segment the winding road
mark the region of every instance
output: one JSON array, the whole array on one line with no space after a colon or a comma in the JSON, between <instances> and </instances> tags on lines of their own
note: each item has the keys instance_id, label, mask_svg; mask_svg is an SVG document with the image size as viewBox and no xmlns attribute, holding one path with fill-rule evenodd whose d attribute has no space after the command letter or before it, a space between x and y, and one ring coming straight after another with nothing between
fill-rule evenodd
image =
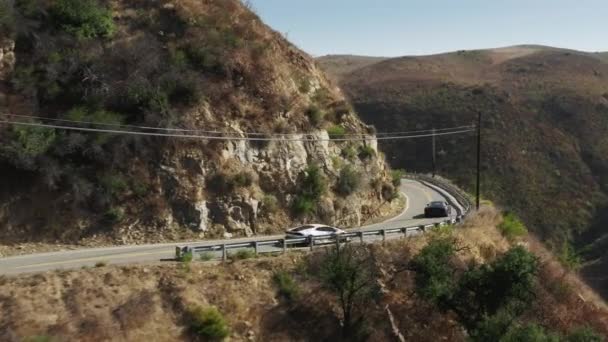
<instances>
[{"instance_id":1,"label":"winding road","mask_svg":"<svg viewBox=\"0 0 608 342\"><path fill-rule=\"evenodd\" d=\"M163 260L169 260L174 259L176 243L167 244L141 245L87 249L36 254L2 258L0 260L0 274L7 275L41 272L60 269L74 269L94 266L98 263L117 264L131 264L159 262ZM400 191L407 197L406 208L400 215L381 223L350 229L353 232L406 227L431 224L445 220L445 218L435 219L428 219L423 217L424 208L429 201L443 201L450 200L454 203L458 203L451 196L437 188L414 180L403 179ZM182 243L179 245L191 245L200 246L226 243L247 242L263 239L282 239L284 235L276 235L272 236L259 236L250 238ZM280 247L266 246L262 252L282 251ZM366 236L365 241L371 241L382 239L378 236Z\"/></svg>"}]
</instances>

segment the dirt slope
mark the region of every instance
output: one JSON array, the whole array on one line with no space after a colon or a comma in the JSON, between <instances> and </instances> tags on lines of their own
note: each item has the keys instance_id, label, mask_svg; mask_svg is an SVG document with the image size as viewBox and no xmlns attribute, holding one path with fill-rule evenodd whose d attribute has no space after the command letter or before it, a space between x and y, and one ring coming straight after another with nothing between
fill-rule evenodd
<instances>
[{"instance_id":1,"label":"dirt slope","mask_svg":"<svg viewBox=\"0 0 608 342\"><path fill-rule=\"evenodd\" d=\"M572 243L586 261L583 271L589 281L602 291L608 288L608 257L606 253L608 173L608 65L597 54L539 46L517 46L501 49L458 52L433 56L395 58L362 68L342 77L341 85L365 121L383 131L438 128L464 125L476 122L477 111L483 112L483 195L510 210L516 211L564 259L576 260L576 256L567 245ZM452 178L469 190L473 190L475 167L475 138L471 136L438 138L438 171ZM393 167L425 172L431 169L431 141L383 143Z\"/></svg>"}]
</instances>

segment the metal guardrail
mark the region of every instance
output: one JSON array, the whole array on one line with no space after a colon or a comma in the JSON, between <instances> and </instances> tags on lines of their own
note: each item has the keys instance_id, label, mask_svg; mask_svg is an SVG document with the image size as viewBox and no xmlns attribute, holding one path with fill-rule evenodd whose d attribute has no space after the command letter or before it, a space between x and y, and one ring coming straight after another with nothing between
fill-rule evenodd
<instances>
[{"instance_id":1,"label":"metal guardrail","mask_svg":"<svg viewBox=\"0 0 608 342\"><path fill-rule=\"evenodd\" d=\"M253 249L256 255L263 253L286 253L289 249L293 249L298 246L312 250L320 244L333 243L337 243L358 239L360 243L364 243L365 236L381 236L383 243L389 235L402 234L407 237L408 232L415 231L425 232L426 230L450 224L457 224L463 221L470 211L472 207L472 203L466 194L462 193L460 189L440 179L425 175L414 174L416 175L408 175L407 178L414 179L432 185L440 190L450 194L446 198L451 202L450 196L454 198L459 203L450 203L458 212L457 216L437 223L424 225L410 226L398 228L382 229L353 232L337 235L314 236L299 238L263 239L245 242L226 243L218 244L206 244L198 246L176 246L176 259L179 259L185 255L191 253L193 257L206 253L221 252L222 260L227 260L229 251L242 248ZM261 251L259 247L270 246L277 248L276 250L268 252Z\"/></svg>"}]
</instances>

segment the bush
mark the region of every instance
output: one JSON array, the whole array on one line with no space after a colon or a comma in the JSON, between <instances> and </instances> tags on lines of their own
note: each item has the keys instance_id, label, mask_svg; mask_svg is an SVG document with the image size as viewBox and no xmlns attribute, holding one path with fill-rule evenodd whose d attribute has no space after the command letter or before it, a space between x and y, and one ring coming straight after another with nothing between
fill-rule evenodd
<instances>
[{"instance_id":1,"label":"bush","mask_svg":"<svg viewBox=\"0 0 608 342\"><path fill-rule=\"evenodd\" d=\"M124 211L122 208L114 207L109 208L104 215L104 220L109 224L115 224L121 222L124 217Z\"/></svg>"},{"instance_id":2,"label":"bush","mask_svg":"<svg viewBox=\"0 0 608 342\"><path fill-rule=\"evenodd\" d=\"M240 249L235 253L230 255L229 258L233 261L249 259L257 257L256 256L254 250L250 249Z\"/></svg>"},{"instance_id":3,"label":"bush","mask_svg":"<svg viewBox=\"0 0 608 342\"><path fill-rule=\"evenodd\" d=\"M0 33L3 33L3 35L8 36L13 34L15 30L15 24L14 11L9 1L3 0L0 3Z\"/></svg>"},{"instance_id":4,"label":"bush","mask_svg":"<svg viewBox=\"0 0 608 342\"><path fill-rule=\"evenodd\" d=\"M581 327L583 328L578 328L574 330L574 331L567 335L565 341L570 342L602 342L606 340L591 328L587 327Z\"/></svg>"},{"instance_id":5,"label":"bush","mask_svg":"<svg viewBox=\"0 0 608 342\"><path fill-rule=\"evenodd\" d=\"M122 193L128 189L128 184L124 177L121 175L105 174L107 175L102 176L100 180L101 185L102 185L108 194L112 196L116 196Z\"/></svg>"},{"instance_id":6,"label":"bush","mask_svg":"<svg viewBox=\"0 0 608 342\"><path fill-rule=\"evenodd\" d=\"M335 125L327 129L328 134L331 139L343 139L346 133L346 129L342 126L339 125Z\"/></svg>"},{"instance_id":7,"label":"bush","mask_svg":"<svg viewBox=\"0 0 608 342\"><path fill-rule=\"evenodd\" d=\"M317 126L322 122L324 117L324 113L316 106L311 106L307 109L306 114L309 119L310 123L315 126Z\"/></svg>"},{"instance_id":8,"label":"bush","mask_svg":"<svg viewBox=\"0 0 608 342\"><path fill-rule=\"evenodd\" d=\"M215 307L203 308L199 306L195 306L188 309L189 322L189 326L193 334L205 340L217 341L221 341L230 335L230 330L225 319L219 310Z\"/></svg>"},{"instance_id":9,"label":"bush","mask_svg":"<svg viewBox=\"0 0 608 342\"><path fill-rule=\"evenodd\" d=\"M210 261L214 259L215 259L215 257L213 253L209 252L203 252L205 253L201 253L199 257L200 261L207 262L205 261Z\"/></svg>"},{"instance_id":10,"label":"bush","mask_svg":"<svg viewBox=\"0 0 608 342\"><path fill-rule=\"evenodd\" d=\"M265 195L263 199L262 200L262 208L266 213L270 213L270 214L274 213L278 210L279 206L279 202L277 198L273 195Z\"/></svg>"},{"instance_id":11,"label":"bush","mask_svg":"<svg viewBox=\"0 0 608 342\"><path fill-rule=\"evenodd\" d=\"M86 39L101 37L110 38L116 30L110 10L102 6L96 0L56 0L51 8L51 13L57 25L67 32L73 34L79 38Z\"/></svg>"},{"instance_id":12,"label":"bush","mask_svg":"<svg viewBox=\"0 0 608 342\"><path fill-rule=\"evenodd\" d=\"M454 293L450 306L458 315L461 321L468 329L472 329L486 317L492 316L503 310L509 310L515 318L529 305L534 296L533 291L534 282L538 269L538 258L520 246L518 247L513 248L490 264L471 267L463 275L458 284L458 290Z\"/></svg>"},{"instance_id":13,"label":"bush","mask_svg":"<svg viewBox=\"0 0 608 342\"><path fill-rule=\"evenodd\" d=\"M559 342L560 340L559 336L552 334L548 332L542 327L535 324L528 324L526 325L518 325L511 327L507 333L499 339L500 342Z\"/></svg>"},{"instance_id":14,"label":"bush","mask_svg":"<svg viewBox=\"0 0 608 342\"><path fill-rule=\"evenodd\" d=\"M295 300L299 293L299 288L297 284L293 278L290 274L284 271L279 271L273 274L273 280L278 288L279 294L289 301Z\"/></svg>"},{"instance_id":15,"label":"bush","mask_svg":"<svg viewBox=\"0 0 608 342\"><path fill-rule=\"evenodd\" d=\"M575 270L579 268L582 263L582 259L580 255L579 255L571 244L567 242L564 242L561 249L557 255L558 259L564 267L570 270Z\"/></svg>"},{"instance_id":16,"label":"bush","mask_svg":"<svg viewBox=\"0 0 608 342\"><path fill-rule=\"evenodd\" d=\"M253 175L248 172L244 171L237 174L232 177L232 183L235 186L240 188L247 187L251 186L253 182Z\"/></svg>"},{"instance_id":17,"label":"bush","mask_svg":"<svg viewBox=\"0 0 608 342\"><path fill-rule=\"evenodd\" d=\"M193 252L191 251L189 251L185 253L182 253L178 259L178 261L184 263L188 263L192 262L193 258Z\"/></svg>"},{"instance_id":18,"label":"bush","mask_svg":"<svg viewBox=\"0 0 608 342\"><path fill-rule=\"evenodd\" d=\"M527 235L527 229L523 223L519 220L515 214L511 213L506 213L508 214L504 215L503 221L498 227L501 232L503 236L512 241L519 237Z\"/></svg>"},{"instance_id":19,"label":"bush","mask_svg":"<svg viewBox=\"0 0 608 342\"><path fill-rule=\"evenodd\" d=\"M365 160L373 158L376 154L375 150L372 147L367 145L364 145L359 148L359 158L363 160Z\"/></svg>"},{"instance_id":20,"label":"bush","mask_svg":"<svg viewBox=\"0 0 608 342\"><path fill-rule=\"evenodd\" d=\"M349 147L344 148L341 153L343 157L350 161L353 161L357 155L357 153L355 149L351 146L347 146Z\"/></svg>"},{"instance_id":21,"label":"bush","mask_svg":"<svg viewBox=\"0 0 608 342\"><path fill-rule=\"evenodd\" d=\"M101 262L97 262L95 265L96 268L99 268L107 266L107 262L103 261L99 261Z\"/></svg>"},{"instance_id":22,"label":"bush","mask_svg":"<svg viewBox=\"0 0 608 342\"><path fill-rule=\"evenodd\" d=\"M316 203L327 190L327 182L322 172L318 166L314 165L309 165L299 176L299 186L298 193L295 198L293 204L293 209L295 213L300 215L312 213L316 207Z\"/></svg>"},{"instance_id":23,"label":"bush","mask_svg":"<svg viewBox=\"0 0 608 342\"><path fill-rule=\"evenodd\" d=\"M393 170L392 169L391 174L392 183L395 188L399 188L401 185L402 178L404 177L405 173L403 170Z\"/></svg>"},{"instance_id":24,"label":"bush","mask_svg":"<svg viewBox=\"0 0 608 342\"><path fill-rule=\"evenodd\" d=\"M311 199L301 195L298 195L295 199L292 207L294 211L297 215L305 215L312 214L315 210L316 206L315 201Z\"/></svg>"},{"instance_id":25,"label":"bush","mask_svg":"<svg viewBox=\"0 0 608 342\"><path fill-rule=\"evenodd\" d=\"M450 260L455 255L456 249L454 240L450 238L435 238L417 254L411 261L411 268L416 272L415 276L416 292L423 298L440 305L444 304L450 300L456 286L456 282L454 278L455 273L454 269L450 266Z\"/></svg>"},{"instance_id":26,"label":"bush","mask_svg":"<svg viewBox=\"0 0 608 342\"><path fill-rule=\"evenodd\" d=\"M347 196L351 194L357 190L360 185L361 181L361 175L352 168L351 166L347 165L341 169L336 188L337 191L340 195Z\"/></svg>"},{"instance_id":27,"label":"bush","mask_svg":"<svg viewBox=\"0 0 608 342\"><path fill-rule=\"evenodd\" d=\"M16 143L13 143L13 147L15 147L18 154L22 154L28 157L34 158L47 152L54 143L56 139L55 129L39 127L15 126L14 131L17 136Z\"/></svg>"}]
</instances>

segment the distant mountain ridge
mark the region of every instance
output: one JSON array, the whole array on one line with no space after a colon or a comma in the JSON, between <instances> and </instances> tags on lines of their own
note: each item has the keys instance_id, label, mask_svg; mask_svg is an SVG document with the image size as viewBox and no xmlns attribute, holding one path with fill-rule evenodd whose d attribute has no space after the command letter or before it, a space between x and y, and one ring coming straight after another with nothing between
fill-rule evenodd
<instances>
[{"instance_id":1,"label":"distant mountain ridge","mask_svg":"<svg viewBox=\"0 0 608 342\"><path fill-rule=\"evenodd\" d=\"M318 60L321 66L336 79L366 123L375 125L380 131L388 131L450 127L475 122L478 110L483 112L483 165L482 192L484 196L497 202L506 209L516 211L536 233L568 262L576 263L578 256L585 260L582 271L588 281L608 296L608 228L608 82L608 54L587 52L533 45L523 45L487 50L466 50L436 55L392 58L369 64L345 74L332 71L331 57ZM475 170L475 142L473 136L438 138L438 171L452 178L469 190L473 190ZM431 141L380 143L393 167L416 171L429 171L431 167Z\"/></svg>"}]
</instances>

